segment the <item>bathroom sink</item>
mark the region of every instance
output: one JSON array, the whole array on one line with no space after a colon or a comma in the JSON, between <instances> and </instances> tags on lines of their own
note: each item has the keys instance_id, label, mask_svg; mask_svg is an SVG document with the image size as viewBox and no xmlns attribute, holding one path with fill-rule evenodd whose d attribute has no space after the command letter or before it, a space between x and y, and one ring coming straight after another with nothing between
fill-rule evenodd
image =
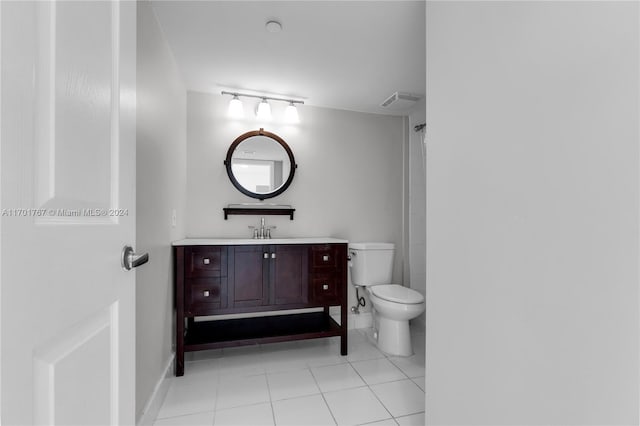
<instances>
[{"instance_id":1,"label":"bathroom sink","mask_svg":"<svg viewBox=\"0 0 640 426\"><path fill-rule=\"evenodd\" d=\"M297 238L278 238L264 239L242 238L189 238L173 242L172 246L206 245L258 245L281 244L316 244L339 243L348 243L348 240L326 237L299 237Z\"/></svg>"}]
</instances>

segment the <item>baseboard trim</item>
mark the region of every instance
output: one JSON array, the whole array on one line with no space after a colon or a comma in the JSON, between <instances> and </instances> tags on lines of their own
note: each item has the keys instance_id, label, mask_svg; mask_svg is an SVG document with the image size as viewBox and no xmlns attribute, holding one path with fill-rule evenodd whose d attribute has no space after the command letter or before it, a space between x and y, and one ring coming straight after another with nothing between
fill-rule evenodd
<instances>
[{"instance_id":1,"label":"baseboard trim","mask_svg":"<svg viewBox=\"0 0 640 426\"><path fill-rule=\"evenodd\" d=\"M152 426L156 419L171 384L170 378L174 376L175 354L174 352L170 357L170 358L164 370L164 374L161 376L156 385L153 392L150 397L136 426Z\"/></svg>"},{"instance_id":2,"label":"baseboard trim","mask_svg":"<svg viewBox=\"0 0 640 426\"><path fill-rule=\"evenodd\" d=\"M373 324L373 318L371 312L363 312L359 314L352 313L348 315L348 329L363 329L372 328Z\"/></svg>"},{"instance_id":3,"label":"baseboard trim","mask_svg":"<svg viewBox=\"0 0 640 426\"><path fill-rule=\"evenodd\" d=\"M371 328L373 324L373 321L371 312L363 312L358 314L352 313L347 314L347 325L349 330L354 329ZM341 321L340 320L340 313L339 309L331 308L330 313L331 317L337 322Z\"/></svg>"}]
</instances>

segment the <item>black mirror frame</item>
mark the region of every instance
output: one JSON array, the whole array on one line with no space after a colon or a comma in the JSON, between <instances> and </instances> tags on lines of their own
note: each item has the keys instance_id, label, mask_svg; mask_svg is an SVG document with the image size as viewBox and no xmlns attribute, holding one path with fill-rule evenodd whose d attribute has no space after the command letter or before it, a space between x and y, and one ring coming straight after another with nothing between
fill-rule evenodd
<instances>
[{"instance_id":1,"label":"black mirror frame","mask_svg":"<svg viewBox=\"0 0 640 426\"><path fill-rule=\"evenodd\" d=\"M265 131L262 127L258 130L246 132L235 139L229 148L224 164L225 164L227 173L233 185L242 193L250 197L262 200L275 197L284 192L290 185L293 179L297 166L292 151L286 142L279 136L271 132ZM232 171L231 164L232 155L239 144L252 136L263 136L271 138L281 145L285 150L291 163L290 172L288 178L282 186L276 190L268 193L261 194L250 191L243 187L234 176Z\"/></svg>"}]
</instances>

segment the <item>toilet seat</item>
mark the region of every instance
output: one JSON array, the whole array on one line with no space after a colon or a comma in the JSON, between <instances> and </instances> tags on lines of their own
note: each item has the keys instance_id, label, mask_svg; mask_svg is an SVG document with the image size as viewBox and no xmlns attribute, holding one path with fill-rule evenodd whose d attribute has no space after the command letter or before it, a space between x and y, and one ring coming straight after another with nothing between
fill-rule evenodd
<instances>
[{"instance_id":1,"label":"toilet seat","mask_svg":"<svg viewBox=\"0 0 640 426\"><path fill-rule=\"evenodd\" d=\"M408 304L420 304L424 302L424 298L422 294L410 288L395 284L384 284L382 285L376 285L369 288L372 294L379 298L390 302Z\"/></svg>"}]
</instances>

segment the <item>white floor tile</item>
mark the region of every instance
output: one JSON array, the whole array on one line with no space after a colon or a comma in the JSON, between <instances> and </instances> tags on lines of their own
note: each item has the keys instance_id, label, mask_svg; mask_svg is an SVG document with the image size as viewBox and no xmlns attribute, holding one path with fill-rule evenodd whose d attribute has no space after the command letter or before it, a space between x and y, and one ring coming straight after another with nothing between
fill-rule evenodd
<instances>
[{"instance_id":1,"label":"white floor tile","mask_svg":"<svg viewBox=\"0 0 640 426\"><path fill-rule=\"evenodd\" d=\"M219 372L220 376L233 377L250 376L264 373L265 372L262 360L262 356L258 348L251 348L254 350L246 353L237 349L238 353L225 354L219 361Z\"/></svg>"},{"instance_id":2,"label":"white floor tile","mask_svg":"<svg viewBox=\"0 0 640 426\"><path fill-rule=\"evenodd\" d=\"M288 350L281 349L275 350L271 349L263 352L262 360L265 371L269 373L274 372L283 372L302 369L307 367L306 357L306 353L305 349L297 346L290 346Z\"/></svg>"},{"instance_id":3,"label":"white floor tile","mask_svg":"<svg viewBox=\"0 0 640 426\"><path fill-rule=\"evenodd\" d=\"M405 374L393 364L385 358L371 360L352 362L351 364L354 368L368 385L374 384L400 380L408 378Z\"/></svg>"},{"instance_id":4,"label":"white floor tile","mask_svg":"<svg viewBox=\"0 0 640 426\"><path fill-rule=\"evenodd\" d=\"M209 411L214 411L217 391L217 377L206 374L200 375L192 375L172 378L170 387L158 415L158 419Z\"/></svg>"},{"instance_id":5,"label":"white floor tile","mask_svg":"<svg viewBox=\"0 0 640 426\"><path fill-rule=\"evenodd\" d=\"M321 391L326 392L336 390L352 388L366 385L350 364L345 364L327 366L314 368L311 370Z\"/></svg>"},{"instance_id":6,"label":"white floor tile","mask_svg":"<svg viewBox=\"0 0 640 426\"><path fill-rule=\"evenodd\" d=\"M188 352L184 354L185 361L189 362L194 361L198 361L219 358L222 356L222 349L213 349L211 350L207 350Z\"/></svg>"},{"instance_id":7,"label":"white floor tile","mask_svg":"<svg viewBox=\"0 0 640 426\"><path fill-rule=\"evenodd\" d=\"M270 426L274 425L272 408L270 403L264 403L253 405L220 410L215 412L214 426L230 426L234 425L259 426Z\"/></svg>"},{"instance_id":8,"label":"white floor tile","mask_svg":"<svg viewBox=\"0 0 640 426\"><path fill-rule=\"evenodd\" d=\"M414 355L410 357L389 357L390 361L404 372L409 378L425 376L425 358L418 355Z\"/></svg>"},{"instance_id":9,"label":"white floor tile","mask_svg":"<svg viewBox=\"0 0 640 426\"><path fill-rule=\"evenodd\" d=\"M216 410L260 403L265 402L269 402L270 399L265 374L242 377L221 377L220 380L216 404Z\"/></svg>"},{"instance_id":10,"label":"white floor tile","mask_svg":"<svg viewBox=\"0 0 640 426\"><path fill-rule=\"evenodd\" d=\"M341 390L324 394L326 400L330 410L336 420L338 425L356 425L378 421L391 418L390 414L367 386L361 388Z\"/></svg>"},{"instance_id":11,"label":"white floor tile","mask_svg":"<svg viewBox=\"0 0 640 426\"><path fill-rule=\"evenodd\" d=\"M220 368L220 359L201 359L203 360L187 362L186 361L184 369L184 375L187 376L207 374L213 374L218 375Z\"/></svg>"},{"instance_id":12,"label":"white floor tile","mask_svg":"<svg viewBox=\"0 0 640 426\"><path fill-rule=\"evenodd\" d=\"M394 417L398 417L425 411L425 393L412 381L407 379L401 381L385 383L371 386L371 389Z\"/></svg>"},{"instance_id":13,"label":"white floor tile","mask_svg":"<svg viewBox=\"0 0 640 426\"><path fill-rule=\"evenodd\" d=\"M425 377L414 377L416 378L412 378L412 379L423 391L424 393L425 389Z\"/></svg>"},{"instance_id":14,"label":"white floor tile","mask_svg":"<svg viewBox=\"0 0 640 426\"><path fill-rule=\"evenodd\" d=\"M355 361L384 358L385 356L365 335L357 331L358 332L348 335L351 339L348 344L349 348L347 357L349 362Z\"/></svg>"},{"instance_id":15,"label":"white floor tile","mask_svg":"<svg viewBox=\"0 0 640 426\"><path fill-rule=\"evenodd\" d=\"M348 362L347 356L342 356L340 353L340 349L339 345L328 345L324 346L320 346L305 348L303 355L308 367L315 367L331 365L343 364Z\"/></svg>"},{"instance_id":16,"label":"white floor tile","mask_svg":"<svg viewBox=\"0 0 640 426\"><path fill-rule=\"evenodd\" d=\"M257 344L253 344L249 345L237 346L226 347L222 349L222 356L226 357L230 356L234 356L260 354L261 350L261 346Z\"/></svg>"},{"instance_id":17,"label":"white floor tile","mask_svg":"<svg viewBox=\"0 0 640 426\"><path fill-rule=\"evenodd\" d=\"M366 424L370 426L424 425L424 378L425 374L424 351L420 346L413 347L417 355L410 357L386 357L366 336L363 330L349 330L349 356L340 356L340 338L331 338L229 348L185 354L185 376L171 379L169 390L156 420L156 426L226 425L274 425L301 425ZM412 334L412 341L419 342L425 336Z\"/></svg>"},{"instance_id":18,"label":"white floor tile","mask_svg":"<svg viewBox=\"0 0 640 426\"><path fill-rule=\"evenodd\" d=\"M364 424L363 426L398 426L398 423L392 418L388 419L385 419L385 420L368 423Z\"/></svg>"},{"instance_id":19,"label":"white floor tile","mask_svg":"<svg viewBox=\"0 0 640 426\"><path fill-rule=\"evenodd\" d=\"M359 347L354 350L349 351L347 357L348 361L353 362L357 361L384 358L385 354L371 344L367 344Z\"/></svg>"},{"instance_id":20,"label":"white floor tile","mask_svg":"<svg viewBox=\"0 0 640 426\"><path fill-rule=\"evenodd\" d=\"M398 417L396 420L400 426L425 426L425 412L422 413L415 414L410 416Z\"/></svg>"},{"instance_id":21,"label":"white floor tile","mask_svg":"<svg viewBox=\"0 0 640 426\"><path fill-rule=\"evenodd\" d=\"M279 426L303 426L310 425L324 426L335 425L335 422L321 394L278 401L272 402L276 424Z\"/></svg>"},{"instance_id":22,"label":"white floor tile","mask_svg":"<svg viewBox=\"0 0 640 426\"><path fill-rule=\"evenodd\" d=\"M207 412L194 414L182 416L172 417L169 418L156 420L153 426L212 426L214 418L214 411Z\"/></svg>"},{"instance_id":23,"label":"white floor tile","mask_svg":"<svg viewBox=\"0 0 640 426\"><path fill-rule=\"evenodd\" d=\"M304 340L300 341L294 340L296 341L290 341L270 343L265 343L260 345L261 351L264 353L275 351L279 351L294 350L305 344L307 341Z\"/></svg>"},{"instance_id":24,"label":"white floor tile","mask_svg":"<svg viewBox=\"0 0 640 426\"><path fill-rule=\"evenodd\" d=\"M321 393L309 369L302 369L293 371L278 373L271 373L267 374L267 380L272 401Z\"/></svg>"}]
</instances>

